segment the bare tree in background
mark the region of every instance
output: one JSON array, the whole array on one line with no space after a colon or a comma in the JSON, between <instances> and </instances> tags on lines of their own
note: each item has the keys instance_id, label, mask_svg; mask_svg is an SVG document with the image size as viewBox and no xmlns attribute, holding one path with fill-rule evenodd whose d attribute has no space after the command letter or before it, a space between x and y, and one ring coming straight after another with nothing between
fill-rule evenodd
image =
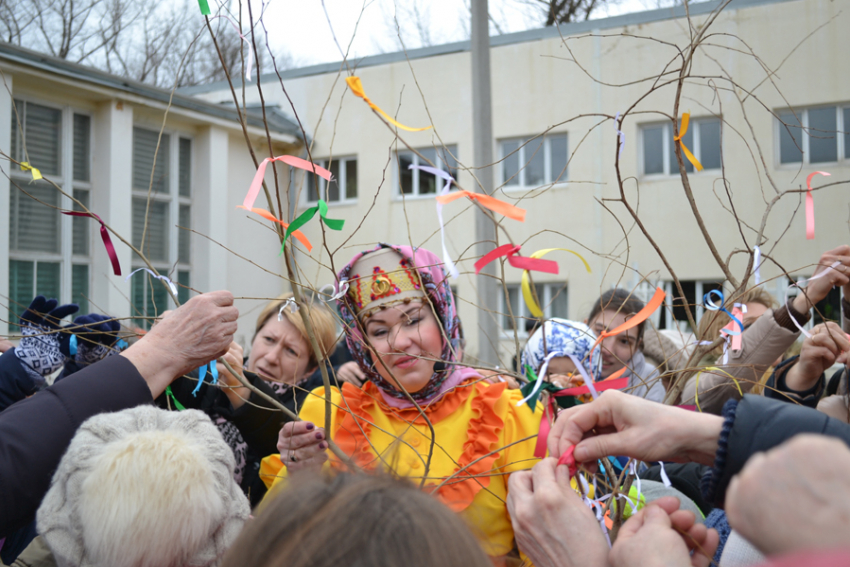
<instances>
[{"instance_id":1,"label":"bare tree in background","mask_svg":"<svg viewBox=\"0 0 850 567\"><path fill-rule=\"evenodd\" d=\"M186 86L224 80L225 76L217 54L199 11L197 2L190 0L150 0L146 3L127 0L0 0L0 40L73 62L87 65L115 74L160 87ZM221 17L210 21L229 69L241 69L249 50L230 22ZM261 44L256 51L261 72L272 71L267 47ZM229 17L238 25L239 0L233 0ZM275 53L279 69L291 66L291 58ZM250 39L248 27L243 25L243 34Z\"/></svg>"}]
</instances>

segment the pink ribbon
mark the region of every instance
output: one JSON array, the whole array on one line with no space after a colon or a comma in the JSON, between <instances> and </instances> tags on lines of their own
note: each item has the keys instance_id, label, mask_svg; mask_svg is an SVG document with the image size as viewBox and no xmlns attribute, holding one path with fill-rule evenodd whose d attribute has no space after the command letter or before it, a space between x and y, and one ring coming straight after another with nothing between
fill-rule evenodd
<instances>
[{"instance_id":1,"label":"pink ribbon","mask_svg":"<svg viewBox=\"0 0 850 567\"><path fill-rule=\"evenodd\" d=\"M101 237L112 264L114 273L116 276L121 276L121 270L117 254L108 231L105 226L102 220L96 213L69 211L62 213L69 216L90 217L95 219L101 224L100 231Z\"/></svg>"},{"instance_id":2,"label":"pink ribbon","mask_svg":"<svg viewBox=\"0 0 850 567\"><path fill-rule=\"evenodd\" d=\"M278 161L285 163L290 166L316 174L330 182L332 178L331 172L324 168L301 158L289 155L285 155L272 158L265 158L259 166L242 205L247 209L252 209L257 198L264 178L266 168L269 162Z\"/></svg>"},{"instance_id":3,"label":"pink ribbon","mask_svg":"<svg viewBox=\"0 0 850 567\"><path fill-rule=\"evenodd\" d=\"M559 270L557 262L549 260L539 259L519 256L517 254L521 247L510 244L505 244L488 253L474 264L477 275L487 265L494 260L503 256L507 256L508 262L515 268L532 271L536 271L553 274L558 274Z\"/></svg>"},{"instance_id":4,"label":"pink ribbon","mask_svg":"<svg viewBox=\"0 0 850 567\"><path fill-rule=\"evenodd\" d=\"M825 176L831 176L830 173L822 171L815 171L807 176L807 191L805 199L806 232L806 238L810 240L815 238L815 226L814 207L811 183L814 176L819 174Z\"/></svg>"}]
</instances>

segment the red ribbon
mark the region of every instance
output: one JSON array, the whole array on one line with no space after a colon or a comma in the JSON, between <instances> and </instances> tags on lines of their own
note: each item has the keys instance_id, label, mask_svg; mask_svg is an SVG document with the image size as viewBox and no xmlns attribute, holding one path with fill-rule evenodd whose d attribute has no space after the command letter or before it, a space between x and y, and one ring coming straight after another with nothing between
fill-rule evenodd
<instances>
[{"instance_id":1,"label":"red ribbon","mask_svg":"<svg viewBox=\"0 0 850 567\"><path fill-rule=\"evenodd\" d=\"M513 267L524 270L536 271L553 274L559 274L559 268L557 262L549 260L539 259L520 256L516 253L522 248L509 243L496 248L477 261L474 265L477 275L487 265L491 262L500 257L507 256L508 261Z\"/></svg>"},{"instance_id":2,"label":"red ribbon","mask_svg":"<svg viewBox=\"0 0 850 567\"><path fill-rule=\"evenodd\" d=\"M101 236L108 255L111 261L113 269L115 275L121 276L121 270L117 254L108 231L105 226L103 221L97 214L89 212L81 212L71 211L62 213L70 216L89 217L93 218L101 224L100 231Z\"/></svg>"},{"instance_id":3,"label":"red ribbon","mask_svg":"<svg viewBox=\"0 0 850 567\"><path fill-rule=\"evenodd\" d=\"M577 465L574 455L575 446L573 445L568 447L561 456L558 461L558 465L564 465L568 466L570 479L576 475L578 466Z\"/></svg>"},{"instance_id":4,"label":"red ribbon","mask_svg":"<svg viewBox=\"0 0 850 567\"><path fill-rule=\"evenodd\" d=\"M554 408L554 398L550 397L543 414L540 426L534 453L535 458L541 459L545 457L547 449L547 440L551 428L550 419L550 415L553 419L556 415Z\"/></svg>"},{"instance_id":5,"label":"red ribbon","mask_svg":"<svg viewBox=\"0 0 850 567\"><path fill-rule=\"evenodd\" d=\"M599 392L611 389L620 389L625 388L628 384L628 378L622 378L611 380L610 378L600 382L595 382L595 388L597 392ZM573 396L578 396L591 393L587 386L581 386L572 388L561 390L552 395L556 397Z\"/></svg>"}]
</instances>

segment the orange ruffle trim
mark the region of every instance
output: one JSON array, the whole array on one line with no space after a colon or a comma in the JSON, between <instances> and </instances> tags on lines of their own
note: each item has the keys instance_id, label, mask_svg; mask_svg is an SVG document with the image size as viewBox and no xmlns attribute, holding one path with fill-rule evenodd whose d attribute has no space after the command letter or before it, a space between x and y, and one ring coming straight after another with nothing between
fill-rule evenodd
<instances>
[{"instance_id":1,"label":"orange ruffle trim","mask_svg":"<svg viewBox=\"0 0 850 567\"><path fill-rule=\"evenodd\" d=\"M434 404L423 409L429 420L435 424L452 415L469 397L474 389L477 394L472 402L472 408L476 415L467 424L467 438L453 476L437 490L438 497L454 511L459 512L467 508L480 491L489 486L493 464L499 456L498 448L499 434L504 427L504 422L495 410L495 406L502 396L507 384L487 385L480 383L461 385L446 394ZM380 392L374 384L368 382L361 390L345 383L342 390L343 400L338 409L337 421L340 425L334 436L335 442L357 465L366 470L374 469L379 461L368 440L371 433L371 411L377 403L379 411L395 414L399 420L425 426L425 420L416 408L400 409L390 407L384 402Z\"/></svg>"}]
</instances>

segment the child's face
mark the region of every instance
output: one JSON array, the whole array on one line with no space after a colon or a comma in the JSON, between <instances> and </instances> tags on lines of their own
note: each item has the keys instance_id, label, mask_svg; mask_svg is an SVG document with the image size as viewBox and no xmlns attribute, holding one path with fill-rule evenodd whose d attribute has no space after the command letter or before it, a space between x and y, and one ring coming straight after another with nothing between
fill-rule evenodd
<instances>
[{"instance_id":1,"label":"child's face","mask_svg":"<svg viewBox=\"0 0 850 567\"><path fill-rule=\"evenodd\" d=\"M554 357L550 362L547 371L548 380L560 388L568 388L578 386L583 384L583 380L572 359L568 357Z\"/></svg>"}]
</instances>

